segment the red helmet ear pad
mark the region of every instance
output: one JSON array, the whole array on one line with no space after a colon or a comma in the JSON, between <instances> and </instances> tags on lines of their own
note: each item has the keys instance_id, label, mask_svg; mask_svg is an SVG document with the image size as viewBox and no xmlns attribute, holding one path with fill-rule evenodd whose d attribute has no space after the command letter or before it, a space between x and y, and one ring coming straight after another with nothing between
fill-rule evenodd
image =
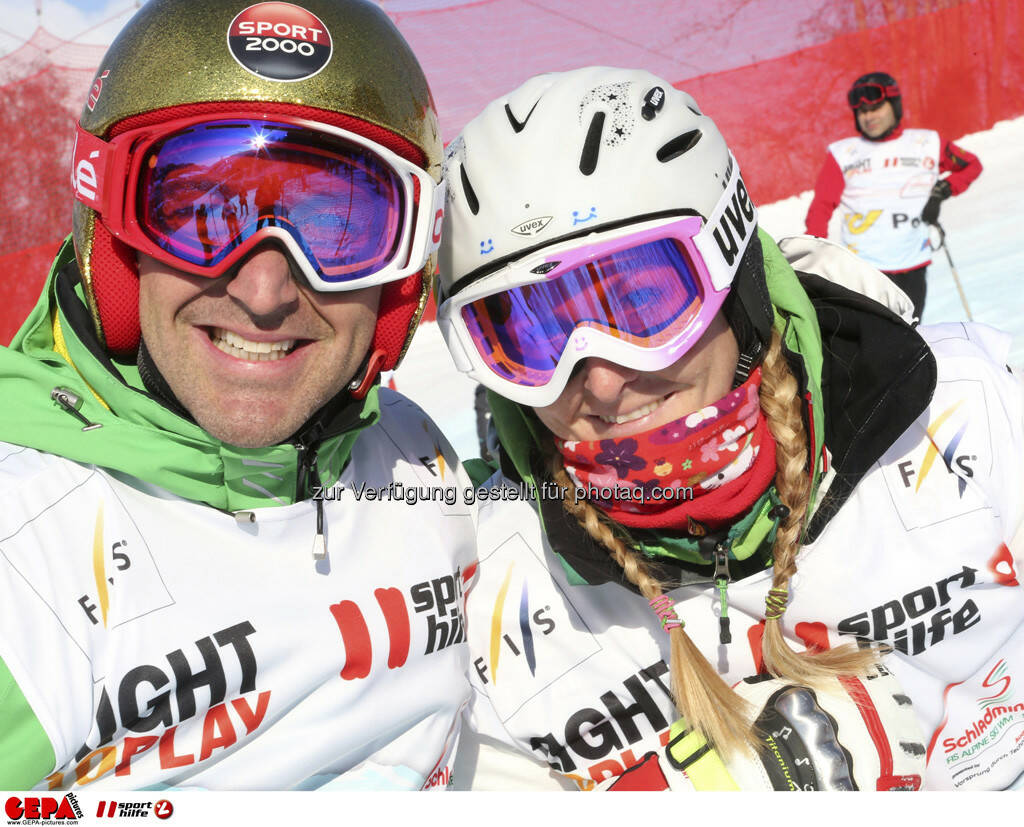
<instances>
[{"instance_id":1,"label":"red helmet ear pad","mask_svg":"<svg viewBox=\"0 0 1024 827\"><path fill-rule=\"evenodd\" d=\"M136 252L111 234L97 214L93 213L92 244L83 257L88 259L92 297L101 328L99 334L108 351L118 356L130 356L137 350L141 336L139 316L139 282ZM390 369L397 365L410 338L429 290L433 260L423 271L400 281L382 285L377 322L371 350L383 350L387 357L381 369ZM383 128L346 115L292 104L263 102L255 105L262 111L296 116L331 124L368 137L414 163L424 166L426 156L419 148L403 137ZM145 113L121 121L111 129L111 136L145 125L205 113L231 115L233 111L251 111L255 104L246 102L228 103L215 102L183 105Z\"/></svg>"},{"instance_id":2,"label":"red helmet ear pad","mask_svg":"<svg viewBox=\"0 0 1024 827\"><path fill-rule=\"evenodd\" d=\"M92 275L91 283L94 305L100 321L101 328L100 335L110 353L121 356L131 355L137 350L140 339L139 304L139 283L136 254L134 249L115 238L96 215L94 221L90 259Z\"/></svg>"}]
</instances>

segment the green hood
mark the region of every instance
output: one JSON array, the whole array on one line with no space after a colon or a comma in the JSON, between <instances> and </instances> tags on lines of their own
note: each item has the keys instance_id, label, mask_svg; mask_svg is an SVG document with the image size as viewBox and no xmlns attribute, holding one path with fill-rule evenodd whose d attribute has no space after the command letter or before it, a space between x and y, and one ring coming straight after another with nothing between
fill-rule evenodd
<instances>
[{"instance_id":1,"label":"green hood","mask_svg":"<svg viewBox=\"0 0 1024 827\"><path fill-rule=\"evenodd\" d=\"M825 436L822 397L822 339L815 311L796 274L770 236L759 229L767 284L775 311L774 326L783 336L784 349L801 385L810 395L809 413L812 424L812 446L815 459L814 490L820 478L821 449ZM494 422L506 462L512 464L518 476L536 489L534 461L544 440L550 439L550 434L528 407L521 406L489 391L488 396ZM767 514L777 501L773 489L730 532L729 538L742 560L774 537L775 522ZM694 540L662 538L645 536L636 543L648 556L673 558L693 563L701 561ZM586 582L563 561L573 582Z\"/></svg>"},{"instance_id":2,"label":"green hood","mask_svg":"<svg viewBox=\"0 0 1024 827\"><path fill-rule=\"evenodd\" d=\"M75 267L73 246L68 238L54 262L40 299L8 348L0 348L0 373L5 385L5 405L0 408L0 440L44 451L140 478L180 496L230 511L289 504L303 498L313 481L330 486L338 479L360 430L374 423L379 415L376 386L369 392L360 411L346 411L326 420L315 448L291 443L246 450L217 441L196 424L171 411L146 391L134 363L112 362L102 352L87 322L88 314ZM51 399L51 392L60 386L80 397L80 416L103 427L83 430L85 423ZM318 480L300 480L302 466L309 467L315 455Z\"/></svg>"}]
</instances>

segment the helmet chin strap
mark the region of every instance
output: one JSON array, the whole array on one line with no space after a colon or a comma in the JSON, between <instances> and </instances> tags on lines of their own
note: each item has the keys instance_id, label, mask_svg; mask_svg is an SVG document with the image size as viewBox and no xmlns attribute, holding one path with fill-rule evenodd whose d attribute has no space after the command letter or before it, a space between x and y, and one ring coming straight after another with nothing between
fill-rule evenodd
<instances>
[{"instance_id":1,"label":"helmet chin strap","mask_svg":"<svg viewBox=\"0 0 1024 827\"><path fill-rule=\"evenodd\" d=\"M733 380L733 389L745 383L752 372L761 362L770 340L774 311L766 284L762 251L758 236L754 233L745 251L731 290L724 303L722 311L737 341L739 356Z\"/></svg>"},{"instance_id":2,"label":"helmet chin strap","mask_svg":"<svg viewBox=\"0 0 1024 827\"><path fill-rule=\"evenodd\" d=\"M387 359L387 354L383 349L377 348L367 354L362 363L359 370L347 386L353 399L364 399L379 375L383 366Z\"/></svg>"},{"instance_id":3,"label":"helmet chin strap","mask_svg":"<svg viewBox=\"0 0 1024 827\"><path fill-rule=\"evenodd\" d=\"M740 352L733 378L732 389L735 389L747 381L753 369L760 364L763 352L763 349L759 343L754 343L752 350L744 351Z\"/></svg>"}]
</instances>

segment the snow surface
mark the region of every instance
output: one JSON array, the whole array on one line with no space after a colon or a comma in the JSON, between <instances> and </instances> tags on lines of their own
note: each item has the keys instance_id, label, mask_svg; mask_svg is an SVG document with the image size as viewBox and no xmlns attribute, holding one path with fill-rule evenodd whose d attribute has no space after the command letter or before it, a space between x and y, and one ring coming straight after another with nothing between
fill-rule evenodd
<instances>
[{"instance_id":1,"label":"snow surface","mask_svg":"<svg viewBox=\"0 0 1024 827\"><path fill-rule=\"evenodd\" d=\"M1007 331L1014 337L1009 364L1024 373L1024 166L1024 117L996 124L991 130L956 139L958 144L979 156L985 170L966 192L943 203L940 220L947 234L947 246L961 282L974 320ZM393 376L397 389L417 402L438 423L462 458L479 456L473 405L475 383L456 371L436 324L423 323L406 357ZM946 255L938 251L928 272L928 292L923 319L923 324L967 320ZM760 208L760 223L775 239L803 233L805 217L812 195L811 191ZM838 238L837 220L834 215L830 237Z\"/></svg>"}]
</instances>

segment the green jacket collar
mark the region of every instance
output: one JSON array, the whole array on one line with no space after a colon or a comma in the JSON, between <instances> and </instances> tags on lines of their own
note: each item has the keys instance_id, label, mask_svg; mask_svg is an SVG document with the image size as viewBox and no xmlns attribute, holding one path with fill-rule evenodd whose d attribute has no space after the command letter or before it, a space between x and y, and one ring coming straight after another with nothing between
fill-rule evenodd
<instances>
[{"instance_id":1,"label":"green jacket collar","mask_svg":"<svg viewBox=\"0 0 1024 827\"><path fill-rule=\"evenodd\" d=\"M360 406L342 410L324 420L318 437L309 444L287 443L256 449L241 449L216 440L197 425L177 415L146 392L134 364L112 361L102 353L88 323L81 285L65 281L75 277L73 247L69 238L56 258L39 301L8 347L0 349L0 376L4 378L6 404L0 408L0 440L29 447L131 475L180 496L229 511L288 504L305 498L312 483L331 485L338 479L359 433L380 417L376 386ZM68 389L81 400L79 416L102 427L84 430L84 422L51 399L51 392L57 387ZM317 468L317 479L302 479L310 465Z\"/></svg>"}]
</instances>

